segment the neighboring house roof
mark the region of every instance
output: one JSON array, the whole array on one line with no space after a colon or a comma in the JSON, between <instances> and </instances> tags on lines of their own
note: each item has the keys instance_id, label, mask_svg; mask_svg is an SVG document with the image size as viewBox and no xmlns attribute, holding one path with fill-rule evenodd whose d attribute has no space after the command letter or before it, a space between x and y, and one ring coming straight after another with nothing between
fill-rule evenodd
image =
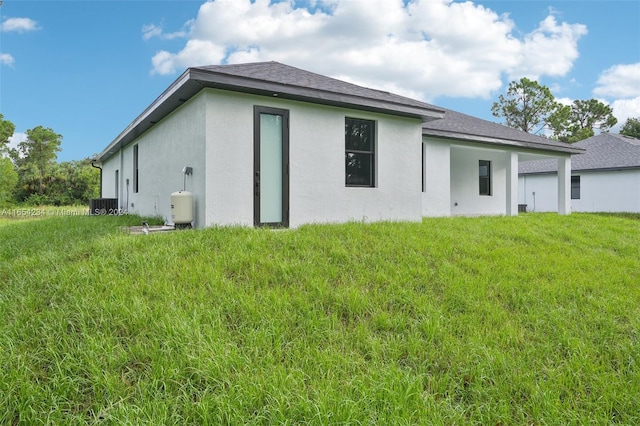
<instances>
[{"instance_id":1,"label":"neighboring house roof","mask_svg":"<svg viewBox=\"0 0 640 426\"><path fill-rule=\"evenodd\" d=\"M574 145L556 141L492 122L447 109L445 109L445 115L443 119L422 123L423 135L476 142L525 148L543 149L550 151L556 151L574 154L585 152L581 148Z\"/></svg>"},{"instance_id":2,"label":"neighboring house roof","mask_svg":"<svg viewBox=\"0 0 640 426\"><path fill-rule=\"evenodd\" d=\"M572 156L571 171L618 170L640 168L640 139L617 134L603 133L578 142L572 145L585 149L584 153ZM522 162L519 166L519 174L525 174L546 173L557 172L557 160L538 160L536 161Z\"/></svg>"},{"instance_id":3,"label":"neighboring house roof","mask_svg":"<svg viewBox=\"0 0 640 426\"><path fill-rule=\"evenodd\" d=\"M189 68L140 115L98 155L97 161L105 161L120 148L128 144L204 88L214 88L308 102L417 118L427 121L442 118L445 110L423 102L382 91L367 88L310 72L276 62L261 62L247 64L206 66Z\"/></svg>"}]
</instances>

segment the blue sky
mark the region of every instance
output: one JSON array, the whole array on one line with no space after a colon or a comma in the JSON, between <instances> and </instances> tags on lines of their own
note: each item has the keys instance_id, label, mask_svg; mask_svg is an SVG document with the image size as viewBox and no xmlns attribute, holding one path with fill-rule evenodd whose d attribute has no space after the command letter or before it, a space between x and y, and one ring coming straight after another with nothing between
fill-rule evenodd
<instances>
[{"instance_id":1,"label":"blue sky","mask_svg":"<svg viewBox=\"0 0 640 426\"><path fill-rule=\"evenodd\" d=\"M551 88L556 98L565 101L596 98L612 105L621 125L629 117L640 116L640 0L608 1L499 1L455 2L447 0L319 0L271 2L266 0L166 1L52 1L4 0L0 8L0 112L17 126L12 144L24 139L25 130L42 125L64 135L58 161L79 160L100 152L189 66L269 60L274 60L362 85L387 90L494 121L489 108L510 82L526 75Z\"/></svg>"}]
</instances>

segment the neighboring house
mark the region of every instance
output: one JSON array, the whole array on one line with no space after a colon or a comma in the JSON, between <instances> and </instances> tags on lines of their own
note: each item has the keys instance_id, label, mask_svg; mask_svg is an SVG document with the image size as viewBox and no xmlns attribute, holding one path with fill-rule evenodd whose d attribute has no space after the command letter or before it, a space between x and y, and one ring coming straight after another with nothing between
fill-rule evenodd
<instances>
[{"instance_id":1,"label":"neighboring house","mask_svg":"<svg viewBox=\"0 0 640 426\"><path fill-rule=\"evenodd\" d=\"M609 133L603 133L578 142L573 145L587 151L572 158L571 194L572 211L581 212L640 212L640 139ZM519 202L527 204L530 211L554 211L552 200L556 197L556 189L552 183L556 179L557 167L552 161L535 161L520 164L519 191L520 195Z\"/></svg>"},{"instance_id":2,"label":"neighboring house","mask_svg":"<svg viewBox=\"0 0 640 426\"><path fill-rule=\"evenodd\" d=\"M305 223L392 220L418 221L426 215L475 214L516 214L518 161L536 158L555 158L566 172L557 179L559 187L569 188L570 154L582 151L576 148L386 92L369 89L274 62L189 68L96 158L102 166L102 198L117 198L121 209L143 215L159 215L171 221L171 192L185 189L194 195L196 227L219 225L274 226L295 227ZM561 213L569 206L567 197L559 202Z\"/></svg>"}]
</instances>

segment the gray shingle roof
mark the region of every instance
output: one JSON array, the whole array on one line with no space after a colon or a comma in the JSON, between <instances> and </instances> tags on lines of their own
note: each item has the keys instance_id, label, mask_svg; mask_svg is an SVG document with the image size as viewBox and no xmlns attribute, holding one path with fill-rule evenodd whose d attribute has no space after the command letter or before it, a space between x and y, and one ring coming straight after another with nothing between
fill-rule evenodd
<instances>
[{"instance_id":1,"label":"gray shingle roof","mask_svg":"<svg viewBox=\"0 0 640 426\"><path fill-rule=\"evenodd\" d=\"M554 141L547 138L535 135L496 123L485 120L445 108L445 115L443 119L423 123L423 135L466 140L501 145L540 149L573 153L584 152L580 148L570 144Z\"/></svg>"},{"instance_id":2,"label":"gray shingle roof","mask_svg":"<svg viewBox=\"0 0 640 426\"><path fill-rule=\"evenodd\" d=\"M573 145L586 149L584 153L572 156L572 171L613 170L636 168L640 168L640 139L625 136L617 134L605 133L600 134L576 143ZM536 161L522 162L519 166L519 173L524 174L557 172L557 162L554 160L538 160Z\"/></svg>"},{"instance_id":3,"label":"gray shingle roof","mask_svg":"<svg viewBox=\"0 0 640 426\"><path fill-rule=\"evenodd\" d=\"M390 107L394 105L401 106L410 106L421 109L430 110L438 116L428 117L432 119L442 117L443 109L417 100L383 91L368 88L304 70L277 62L272 61L254 63L227 65L216 65L195 67L194 70L206 71L212 74L221 74L253 80L259 84L267 82L278 84L281 92L290 95L302 95L306 88L318 92L326 92L331 94L359 98L361 102L366 99L377 101ZM324 99L318 95L316 101Z\"/></svg>"}]
</instances>

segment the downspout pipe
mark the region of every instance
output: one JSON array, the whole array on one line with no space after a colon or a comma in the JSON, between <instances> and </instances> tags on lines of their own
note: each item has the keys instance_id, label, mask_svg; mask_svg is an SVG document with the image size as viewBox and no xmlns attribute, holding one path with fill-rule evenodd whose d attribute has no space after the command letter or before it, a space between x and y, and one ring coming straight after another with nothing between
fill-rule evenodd
<instances>
[{"instance_id":1,"label":"downspout pipe","mask_svg":"<svg viewBox=\"0 0 640 426\"><path fill-rule=\"evenodd\" d=\"M98 166L97 166L94 164L96 160L97 159L92 159L91 162L91 166L100 170L100 187L99 198L102 198L102 171L103 173L102 167Z\"/></svg>"}]
</instances>

